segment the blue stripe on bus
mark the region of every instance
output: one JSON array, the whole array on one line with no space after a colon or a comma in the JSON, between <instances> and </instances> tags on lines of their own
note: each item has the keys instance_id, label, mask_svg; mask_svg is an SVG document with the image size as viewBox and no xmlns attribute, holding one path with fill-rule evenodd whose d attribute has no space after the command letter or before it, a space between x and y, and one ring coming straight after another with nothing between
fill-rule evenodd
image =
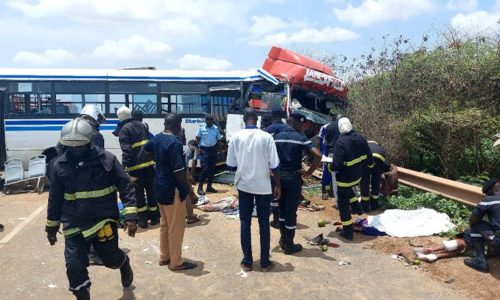
<instances>
[{"instance_id":1,"label":"blue stripe on bus","mask_svg":"<svg viewBox=\"0 0 500 300\"><path fill-rule=\"evenodd\" d=\"M0 75L0 78L24 79L29 78L44 79L42 78L51 79L59 79L63 78L72 79L119 79L142 80L176 80L183 81L181 80L196 81L208 81L212 80L229 81L251 79L256 79L262 77L259 75L254 75L246 77L160 77L138 76L79 76L57 75Z\"/></svg>"},{"instance_id":2,"label":"blue stripe on bus","mask_svg":"<svg viewBox=\"0 0 500 300\"><path fill-rule=\"evenodd\" d=\"M6 126L5 131L61 131L63 127L64 126ZM108 131L115 130L117 126L111 125L107 125L109 126L103 125L105 126L100 126L100 131Z\"/></svg>"},{"instance_id":3,"label":"blue stripe on bus","mask_svg":"<svg viewBox=\"0 0 500 300\"><path fill-rule=\"evenodd\" d=\"M70 121L70 119L66 120L48 120L38 119L36 120L6 120L5 123L7 125L63 125ZM115 125L119 123L119 120L108 120L103 124L110 125Z\"/></svg>"}]
</instances>

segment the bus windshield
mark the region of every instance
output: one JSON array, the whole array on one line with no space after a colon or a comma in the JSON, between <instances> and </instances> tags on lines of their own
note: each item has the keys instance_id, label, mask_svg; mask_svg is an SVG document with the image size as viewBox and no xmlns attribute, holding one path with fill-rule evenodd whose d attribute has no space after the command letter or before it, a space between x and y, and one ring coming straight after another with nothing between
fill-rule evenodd
<instances>
[{"instance_id":1,"label":"bus windshield","mask_svg":"<svg viewBox=\"0 0 500 300\"><path fill-rule=\"evenodd\" d=\"M283 111L286 100L286 92L284 84L276 85L265 83L257 83L252 86L249 93L248 100L248 106L254 108L258 111L266 112Z\"/></svg>"}]
</instances>

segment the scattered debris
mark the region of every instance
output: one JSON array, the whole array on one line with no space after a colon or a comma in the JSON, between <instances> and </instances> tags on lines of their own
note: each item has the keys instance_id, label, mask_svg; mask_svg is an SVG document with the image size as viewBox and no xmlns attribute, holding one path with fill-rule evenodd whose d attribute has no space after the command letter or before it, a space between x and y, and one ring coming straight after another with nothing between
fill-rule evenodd
<instances>
[{"instance_id":1,"label":"scattered debris","mask_svg":"<svg viewBox=\"0 0 500 300\"><path fill-rule=\"evenodd\" d=\"M150 261L145 261L145 264L150 265L153 263Z\"/></svg>"},{"instance_id":2,"label":"scattered debris","mask_svg":"<svg viewBox=\"0 0 500 300\"><path fill-rule=\"evenodd\" d=\"M455 280L454 278L451 278L443 282L449 284L450 284L456 281Z\"/></svg>"},{"instance_id":3,"label":"scattered debris","mask_svg":"<svg viewBox=\"0 0 500 300\"><path fill-rule=\"evenodd\" d=\"M47 286L52 289L52 288L56 288L57 286L55 284L51 283Z\"/></svg>"},{"instance_id":4,"label":"scattered debris","mask_svg":"<svg viewBox=\"0 0 500 300\"><path fill-rule=\"evenodd\" d=\"M190 246L189 246L183 246L183 248L181 249L186 250L190 248Z\"/></svg>"},{"instance_id":5,"label":"scattered debris","mask_svg":"<svg viewBox=\"0 0 500 300\"><path fill-rule=\"evenodd\" d=\"M326 221L322 218L321 217L318 221L318 227L325 227L326 223Z\"/></svg>"},{"instance_id":6,"label":"scattered debris","mask_svg":"<svg viewBox=\"0 0 500 300\"><path fill-rule=\"evenodd\" d=\"M340 266L351 265L351 263L347 261L339 261L336 263Z\"/></svg>"},{"instance_id":7,"label":"scattered debris","mask_svg":"<svg viewBox=\"0 0 500 300\"><path fill-rule=\"evenodd\" d=\"M243 270L240 270L240 272L235 274L238 275L242 277L242 278L246 278L248 277L248 273Z\"/></svg>"}]
</instances>

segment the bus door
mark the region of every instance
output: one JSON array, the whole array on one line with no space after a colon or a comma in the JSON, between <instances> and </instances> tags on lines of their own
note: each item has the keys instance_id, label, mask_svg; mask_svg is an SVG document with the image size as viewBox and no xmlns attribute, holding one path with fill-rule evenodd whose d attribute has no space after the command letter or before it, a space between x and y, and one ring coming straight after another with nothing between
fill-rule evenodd
<instances>
[{"instance_id":1,"label":"bus door","mask_svg":"<svg viewBox=\"0 0 500 300\"><path fill-rule=\"evenodd\" d=\"M214 115L220 126L224 130L226 127L226 122L228 113L228 109L231 104L235 99L240 97L241 93L241 84L227 84L227 85L211 87L209 89L209 94L210 112Z\"/></svg>"},{"instance_id":2,"label":"bus door","mask_svg":"<svg viewBox=\"0 0 500 300\"><path fill-rule=\"evenodd\" d=\"M5 103L5 90L7 89L0 87L0 168L3 169L3 166L6 159L5 138L5 130L4 123L5 107L4 109Z\"/></svg>"}]
</instances>

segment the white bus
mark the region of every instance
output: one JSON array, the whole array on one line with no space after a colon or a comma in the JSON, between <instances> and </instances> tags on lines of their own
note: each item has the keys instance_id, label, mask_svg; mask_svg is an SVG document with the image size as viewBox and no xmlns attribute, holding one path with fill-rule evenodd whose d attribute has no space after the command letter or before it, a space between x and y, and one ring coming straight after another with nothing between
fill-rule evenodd
<instances>
[{"instance_id":1,"label":"white bus","mask_svg":"<svg viewBox=\"0 0 500 300\"><path fill-rule=\"evenodd\" d=\"M104 137L106 149L121 159L121 152L117 138L112 133L118 122L115 110L124 105L144 112L144 119L153 134L161 132L163 128L163 117L165 112L176 112L182 116L187 139L194 139L195 134L206 113L214 114L222 129L225 129L228 112L239 114L243 108L241 99L246 96L246 91L254 82L269 82L273 85L278 83L277 79L260 69L253 72L223 72L147 70L101 70L79 69L0 69L0 163L2 167L5 159L20 158L26 162L30 157L37 155L56 144L60 136L60 131L65 123L78 115L84 105L92 103L100 106L107 119L99 128Z\"/></svg>"}]
</instances>

